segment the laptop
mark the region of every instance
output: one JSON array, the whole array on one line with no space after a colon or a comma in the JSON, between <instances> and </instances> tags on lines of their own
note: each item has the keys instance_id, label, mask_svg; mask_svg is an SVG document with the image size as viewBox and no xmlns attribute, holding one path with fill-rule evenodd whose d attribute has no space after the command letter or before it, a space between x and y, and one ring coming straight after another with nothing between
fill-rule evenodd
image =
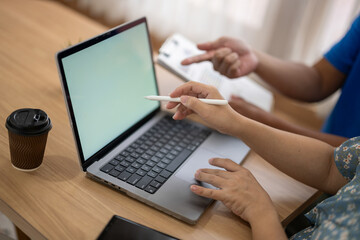
<instances>
[{"instance_id":1,"label":"laptop","mask_svg":"<svg viewBox=\"0 0 360 240\"><path fill-rule=\"evenodd\" d=\"M146 95L159 95L153 60L152 51L146 18L142 18L114 28L100 35L58 52L56 58L64 96L82 170L91 178L123 192L136 199L191 224L195 224L212 200L193 194L190 190L190 185L195 184L211 186L194 180L194 173L198 168L213 167L208 164L208 159L215 157L229 158L240 163L250 150L241 140L221 134L200 124L186 120L174 121L166 111L162 111L159 102L145 99Z\"/></svg>"}]
</instances>

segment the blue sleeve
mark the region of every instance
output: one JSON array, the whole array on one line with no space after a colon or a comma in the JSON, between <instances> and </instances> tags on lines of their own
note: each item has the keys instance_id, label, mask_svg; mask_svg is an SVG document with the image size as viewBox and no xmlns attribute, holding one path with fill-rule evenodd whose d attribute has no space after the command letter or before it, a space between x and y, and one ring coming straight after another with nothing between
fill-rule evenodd
<instances>
[{"instance_id":1,"label":"blue sleeve","mask_svg":"<svg viewBox=\"0 0 360 240\"><path fill-rule=\"evenodd\" d=\"M336 148L334 153L335 161L337 167L342 175L349 181L354 178L356 171L358 164L359 166L360 160L360 137L355 137L348 140L341 145L337 148Z\"/></svg>"},{"instance_id":2,"label":"blue sleeve","mask_svg":"<svg viewBox=\"0 0 360 240\"><path fill-rule=\"evenodd\" d=\"M360 14L354 21L351 27L344 37L327 52L324 56L334 67L343 73L347 75L351 69L356 58L359 53L360 49Z\"/></svg>"}]
</instances>

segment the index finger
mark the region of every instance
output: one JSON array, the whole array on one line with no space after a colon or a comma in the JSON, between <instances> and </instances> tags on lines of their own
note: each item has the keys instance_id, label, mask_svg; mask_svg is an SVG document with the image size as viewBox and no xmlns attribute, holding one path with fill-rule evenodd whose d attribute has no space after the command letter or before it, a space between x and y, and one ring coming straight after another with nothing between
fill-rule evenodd
<instances>
[{"instance_id":1,"label":"index finger","mask_svg":"<svg viewBox=\"0 0 360 240\"><path fill-rule=\"evenodd\" d=\"M184 59L181 63L183 65L188 65L194 63L196 63L204 61L208 61L212 59L215 51L209 51L203 54L198 55Z\"/></svg>"},{"instance_id":2,"label":"index finger","mask_svg":"<svg viewBox=\"0 0 360 240\"><path fill-rule=\"evenodd\" d=\"M213 158L209 160L209 163L214 166L220 167L226 169L228 171L232 172L239 171L240 168L241 170L241 166L233 161L229 159L219 158Z\"/></svg>"},{"instance_id":3,"label":"index finger","mask_svg":"<svg viewBox=\"0 0 360 240\"><path fill-rule=\"evenodd\" d=\"M222 190L212 189L211 189L203 187L196 185L191 185L190 187L191 191L200 196L213 199L216 200L220 200L220 202L223 198L223 195L221 191Z\"/></svg>"}]
</instances>

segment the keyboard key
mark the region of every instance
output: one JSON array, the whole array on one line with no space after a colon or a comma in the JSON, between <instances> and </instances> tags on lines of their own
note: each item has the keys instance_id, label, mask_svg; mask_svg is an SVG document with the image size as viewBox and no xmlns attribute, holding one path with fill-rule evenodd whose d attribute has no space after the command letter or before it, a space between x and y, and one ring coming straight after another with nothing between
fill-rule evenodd
<instances>
[{"instance_id":1,"label":"keyboard key","mask_svg":"<svg viewBox=\"0 0 360 240\"><path fill-rule=\"evenodd\" d=\"M113 165L108 163L109 164L107 164L100 169L102 172L108 173L115 167Z\"/></svg>"},{"instance_id":2,"label":"keyboard key","mask_svg":"<svg viewBox=\"0 0 360 240\"><path fill-rule=\"evenodd\" d=\"M114 177L117 177L120 173L120 172L114 169L110 171L109 174Z\"/></svg>"},{"instance_id":3,"label":"keyboard key","mask_svg":"<svg viewBox=\"0 0 360 240\"><path fill-rule=\"evenodd\" d=\"M168 165L162 162L160 162L156 165L160 168L164 168Z\"/></svg>"},{"instance_id":4,"label":"keyboard key","mask_svg":"<svg viewBox=\"0 0 360 240\"><path fill-rule=\"evenodd\" d=\"M160 176L166 179L170 177L171 174L172 173L166 170L163 170L160 174Z\"/></svg>"},{"instance_id":5,"label":"keyboard key","mask_svg":"<svg viewBox=\"0 0 360 240\"><path fill-rule=\"evenodd\" d=\"M137 169L131 166L127 168L126 171L131 173L135 173L135 172Z\"/></svg>"},{"instance_id":6,"label":"keyboard key","mask_svg":"<svg viewBox=\"0 0 360 240\"><path fill-rule=\"evenodd\" d=\"M131 155L129 155L136 159L137 158L141 157L140 156L140 154L135 151L136 152L131 153Z\"/></svg>"},{"instance_id":7,"label":"keyboard key","mask_svg":"<svg viewBox=\"0 0 360 240\"><path fill-rule=\"evenodd\" d=\"M138 143L134 142L135 143L131 144L131 147L137 150L138 149L140 145Z\"/></svg>"},{"instance_id":8,"label":"keyboard key","mask_svg":"<svg viewBox=\"0 0 360 240\"><path fill-rule=\"evenodd\" d=\"M126 150L130 153L134 152L136 150L134 148L130 147L129 146Z\"/></svg>"},{"instance_id":9,"label":"keyboard key","mask_svg":"<svg viewBox=\"0 0 360 240\"><path fill-rule=\"evenodd\" d=\"M146 152L148 155L153 156L156 152L150 149L149 148Z\"/></svg>"},{"instance_id":10,"label":"keyboard key","mask_svg":"<svg viewBox=\"0 0 360 240\"><path fill-rule=\"evenodd\" d=\"M149 160L151 157L149 154L145 153L141 156L141 157L147 160Z\"/></svg>"},{"instance_id":11,"label":"keyboard key","mask_svg":"<svg viewBox=\"0 0 360 240\"><path fill-rule=\"evenodd\" d=\"M175 159L176 156L170 153L171 154L167 154L166 157L167 158L171 160Z\"/></svg>"},{"instance_id":12,"label":"keyboard key","mask_svg":"<svg viewBox=\"0 0 360 240\"><path fill-rule=\"evenodd\" d=\"M141 167L143 165L137 162L134 162L134 164L133 162L131 166L137 169Z\"/></svg>"},{"instance_id":13,"label":"keyboard key","mask_svg":"<svg viewBox=\"0 0 360 240\"><path fill-rule=\"evenodd\" d=\"M135 152L141 155L142 154L143 154L146 149L143 149L139 147L139 148L136 149Z\"/></svg>"},{"instance_id":14,"label":"keyboard key","mask_svg":"<svg viewBox=\"0 0 360 240\"><path fill-rule=\"evenodd\" d=\"M136 174L133 175L129 178L128 178L127 182L132 185L135 185L141 178L141 176Z\"/></svg>"},{"instance_id":15,"label":"keyboard key","mask_svg":"<svg viewBox=\"0 0 360 240\"><path fill-rule=\"evenodd\" d=\"M173 150L171 150L170 153L171 154L175 156L177 156L179 153L179 151Z\"/></svg>"},{"instance_id":16,"label":"keyboard key","mask_svg":"<svg viewBox=\"0 0 360 240\"><path fill-rule=\"evenodd\" d=\"M151 167L147 165L143 165L141 169L147 172L151 169Z\"/></svg>"},{"instance_id":17,"label":"keyboard key","mask_svg":"<svg viewBox=\"0 0 360 240\"><path fill-rule=\"evenodd\" d=\"M162 170L163 169L157 166L154 166L152 169L152 171L157 172L155 173L160 173Z\"/></svg>"},{"instance_id":18,"label":"keyboard key","mask_svg":"<svg viewBox=\"0 0 360 240\"><path fill-rule=\"evenodd\" d=\"M168 144L167 143L164 147L165 149L170 150L174 147Z\"/></svg>"},{"instance_id":19,"label":"keyboard key","mask_svg":"<svg viewBox=\"0 0 360 240\"><path fill-rule=\"evenodd\" d=\"M161 186L161 183L160 183L156 181L152 181L150 184L150 186L152 186L157 189Z\"/></svg>"},{"instance_id":20,"label":"keyboard key","mask_svg":"<svg viewBox=\"0 0 360 240\"><path fill-rule=\"evenodd\" d=\"M152 146L150 149L156 152L159 151L160 148L156 146Z\"/></svg>"},{"instance_id":21,"label":"keyboard key","mask_svg":"<svg viewBox=\"0 0 360 240\"><path fill-rule=\"evenodd\" d=\"M145 176L147 172L141 169L139 169L136 171L136 175L137 174L141 176Z\"/></svg>"},{"instance_id":22,"label":"keyboard key","mask_svg":"<svg viewBox=\"0 0 360 240\"><path fill-rule=\"evenodd\" d=\"M148 185L145 189L145 191L152 194L156 192L157 190L157 189L149 185L149 187Z\"/></svg>"},{"instance_id":23,"label":"keyboard key","mask_svg":"<svg viewBox=\"0 0 360 240\"><path fill-rule=\"evenodd\" d=\"M120 163L121 166L126 167L130 166L130 163L124 160Z\"/></svg>"},{"instance_id":24,"label":"keyboard key","mask_svg":"<svg viewBox=\"0 0 360 240\"><path fill-rule=\"evenodd\" d=\"M120 161L124 160L126 158L124 156L120 155L119 155L114 158Z\"/></svg>"},{"instance_id":25,"label":"keyboard key","mask_svg":"<svg viewBox=\"0 0 360 240\"><path fill-rule=\"evenodd\" d=\"M131 156L129 156L125 158L126 161L130 163L131 163L133 162L137 159Z\"/></svg>"},{"instance_id":26,"label":"keyboard key","mask_svg":"<svg viewBox=\"0 0 360 240\"><path fill-rule=\"evenodd\" d=\"M156 162L150 160L145 164L151 167L154 167L156 164Z\"/></svg>"},{"instance_id":27,"label":"keyboard key","mask_svg":"<svg viewBox=\"0 0 360 240\"><path fill-rule=\"evenodd\" d=\"M119 161L115 159L112 159L109 163L115 166L119 164Z\"/></svg>"},{"instance_id":28,"label":"keyboard key","mask_svg":"<svg viewBox=\"0 0 360 240\"><path fill-rule=\"evenodd\" d=\"M180 153L166 168L166 170L171 171L169 172L174 172L186 159L190 156L192 152L186 149Z\"/></svg>"},{"instance_id":29,"label":"keyboard key","mask_svg":"<svg viewBox=\"0 0 360 240\"><path fill-rule=\"evenodd\" d=\"M172 161L169 159L165 158L160 162L163 162L164 164L168 164Z\"/></svg>"},{"instance_id":30,"label":"keyboard key","mask_svg":"<svg viewBox=\"0 0 360 240\"><path fill-rule=\"evenodd\" d=\"M196 148L196 146L194 145L188 145L187 148L187 150L194 151Z\"/></svg>"},{"instance_id":31,"label":"keyboard key","mask_svg":"<svg viewBox=\"0 0 360 240\"><path fill-rule=\"evenodd\" d=\"M148 161L147 160L142 158L140 158L136 161L139 163L143 165L144 164Z\"/></svg>"},{"instance_id":32,"label":"keyboard key","mask_svg":"<svg viewBox=\"0 0 360 240\"><path fill-rule=\"evenodd\" d=\"M125 169L125 168L119 165L115 167L115 171L116 170L120 172L124 171Z\"/></svg>"},{"instance_id":33,"label":"keyboard key","mask_svg":"<svg viewBox=\"0 0 360 240\"><path fill-rule=\"evenodd\" d=\"M158 152L154 155L160 158L162 158L166 155L165 154Z\"/></svg>"},{"instance_id":34,"label":"keyboard key","mask_svg":"<svg viewBox=\"0 0 360 240\"><path fill-rule=\"evenodd\" d=\"M156 181L160 183L163 183L167 180L165 178L161 176L157 176L155 179Z\"/></svg>"},{"instance_id":35,"label":"keyboard key","mask_svg":"<svg viewBox=\"0 0 360 240\"><path fill-rule=\"evenodd\" d=\"M157 172L151 171L150 172L149 171L147 175L153 178L154 178L159 174L155 173Z\"/></svg>"},{"instance_id":36,"label":"keyboard key","mask_svg":"<svg viewBox=\"0 0 360 240\"><path fill-rule=\"evenodd\" d=\"M160 152L166 155L167 153L168 155L169 150L165 149L166 148L162 148L161 147Z\"/></svg>"},{"instance_id":37,"label":"keyboard key","mask_svg":"<svg viewBox=\"0 0 360 240\"><path fill-rule=\"evenodd\" d=\"M138 182L136 185L136 187L140 188L141 189L145 189L145 188L153 179L153 178L149 176L146 176L144 177L139 181Z\"/></svg>"},{"instance_id":38,"label":"keyboard key","mask_svg":"<svg viewBox=\"0 0 360 240\"><path fill-rule=\"evenodd\" d=\"M175 146L174 149L175 150L179 152L180 152L184 149L183 148L179 146Z\"/></svg>"},{"instance_id":39,"label":"keyboard key","mask_svg":"<svg viewBox=\"0 0 360 240\"><path fill-rule=\"evenodd\" d=\"M149 146L145 144L142 144L140 147L141 149L146 150L150 147Z\"/></svg>"},{"instance_id":40,"label":"keyboard key","mask_svg":"<svg viewBox=\"0 0 360 240\"><path fill-rule=\"evenodd\" d=\"M126 171L125 171L121 173L118 177L120 180L125 181L131 176L131 173L130 173Z\"/></svg>"},{"instance_id":41,"label":"keyboard key","mask_svg":"<svg viewBox=\"0 0 360 240\"><path fill-rule=\"evenodd\" d=\"M130 156L130 153L126 151L123 151L121 154L122 156L127 157L129 154Z\"/></svg>"},{"instance_id":42,"label":"keyboard key","mask_svg":"<svg viewBox=\"0 0 360 240\"><path fill-rule=\"evenodd\" d=\"M162 159L156 156L154 156L150 159L155 162L158 162Z\"/></svg>"}]
</instances>

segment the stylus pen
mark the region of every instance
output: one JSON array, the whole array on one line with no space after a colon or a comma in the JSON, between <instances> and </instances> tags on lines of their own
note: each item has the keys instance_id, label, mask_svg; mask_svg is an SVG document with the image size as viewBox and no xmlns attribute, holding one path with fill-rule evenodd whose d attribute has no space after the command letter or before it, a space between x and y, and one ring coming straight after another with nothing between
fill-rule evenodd
<instances>
[{"instance_id":1,"label":"stylus pen","mask_svg":"<svg viewBox=\"0 0 360 240\"><path fill-rule=\"evenodd\" d=\"M145 96L146 99L160 101L166 101L177 102L181 102L180 99L181 98L172 98L168 96ZM227 100L215 99L205 99L199 98L199 100L205 103L215 105L224 105L228 104L228 102Z\"/></svg>"}]
</instances>

